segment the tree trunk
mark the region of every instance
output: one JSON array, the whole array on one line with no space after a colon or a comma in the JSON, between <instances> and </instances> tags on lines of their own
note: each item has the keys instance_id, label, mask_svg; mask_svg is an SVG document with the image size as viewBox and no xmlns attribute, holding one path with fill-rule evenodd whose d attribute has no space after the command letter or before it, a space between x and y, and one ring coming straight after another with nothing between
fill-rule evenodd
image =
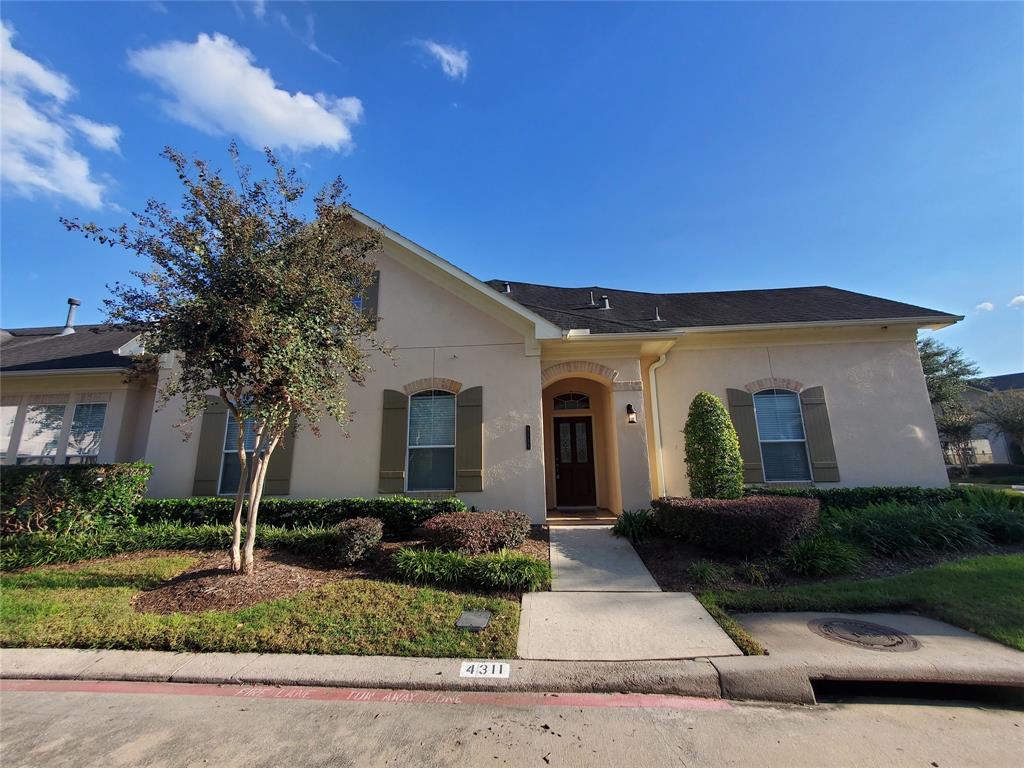
<instances>
[{"instance_id":1,"label":"tree trunk","mask_svg":"<svg viewBox=\"0 0 1024 768\"><path fill-rule=\"evenodd\" d=\"M241 516L248 483L244 482L247 476L248 460L244 443L244 422L240 421L236 413L236 420L240 424L237 443L240 466L239 484L236 490L232 522L232 541L230 553L232 571L238 573L241 569Z\"/></svg>"},{"instance_id":2,"label":"tree trunk","mask_svg":"<svg viewBox=\"0 0 1024 768\"><path fill-rule=\"evenodd\" d=\"M273 452L279 442L282 430L275 428L265 449L257 452L250 486L246 538L243 552L242 569L244 574L249 575L253 573L254 567L254 553L257 519L268 465ZM261 447L258 441L257 448Z\"/></svg>"}]
</instances>

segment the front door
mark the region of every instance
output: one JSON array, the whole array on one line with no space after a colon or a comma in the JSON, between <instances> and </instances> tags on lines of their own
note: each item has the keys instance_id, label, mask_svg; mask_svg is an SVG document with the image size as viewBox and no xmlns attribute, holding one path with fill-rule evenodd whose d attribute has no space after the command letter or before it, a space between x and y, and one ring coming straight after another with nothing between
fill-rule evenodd
<instances>
[{"instance_id":1,"label":"front door","mask_svg":"<svg viewBox=\"0 0 1024 768\"><path fill-rule=\"evenodd\" d=\"M586 417L563 417L554 419L556 500L556 505L562 507L596 507L596 488L593 446L592 419Z\"/></svg>"}]
</instances>

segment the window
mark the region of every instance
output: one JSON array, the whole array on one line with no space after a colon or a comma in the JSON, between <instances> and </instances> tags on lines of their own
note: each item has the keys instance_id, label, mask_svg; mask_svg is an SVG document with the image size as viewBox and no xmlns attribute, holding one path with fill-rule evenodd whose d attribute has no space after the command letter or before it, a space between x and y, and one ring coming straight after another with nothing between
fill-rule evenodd
<instances>
[{"instance_id":1,"label":"window","mask_svg":"<svg viewBox=\"0 0 1024 768\"><path fill-rule=\"evenodd\" d=\"M352 299L352 303L357 312L361 314L363 310L363 297L361 294L353 297Z\"/></svg>"},{"instance_id":2,"label":"window","mask_svg":"<svg viewBox=\"0 0 1024 768\"><path fill-rule=\"evenodd\" d=\"M586 410L590 408L590 401L588 396L580 393L571 392L565 394L554 396L554 410Z\"/></svg>"},{"instance_id":3,"label":"window","mask_svg":"<svg viewBox=\"0 0 1024 768\"><path fill-rule=\"evenodd\" d=\"M34 404L27 406L17 458L17 464L54 464L60 442L66 408L66 404Z\"/></svg>"},{"instance_id":4,"label":"window","mask_svg":"<svg viewBox=\"0 0 1024 768\"><path fill-rule=\"evenodd\" d=\"M456 399L453 394L438 389L416 393L410 398L409 409L407 489L411 491L449 491L455 489L455 453Z\"/></svg>"},{"instance_id":5,"label":"window","mask_svg":"<svg viewBox=\"0 0 1024 768\"><path fill-rule=\"evenodd\" d=\"M65 460L66 464L93 463L97 462L105 417L107 403L78 403L75 408L68 438Z\"/></svg>"},{"instance_id":6,"label":"window","mask_svg":"<svg viewBox=\"0 0 1024 768\"><path fill-rule=\"evenodd\" d=\"M0 461L5 460L8 450L18 409L18 405L13 404L0 406Z\"/></svg>"},{"instance_id":7,"label":"window","mask_svg":"<svg viewBox=\"0 0 1024 768\"><path fill-rule=\"evenodd\" d=\"M232 495L237 492L241 478L241 465L238 454L238 423L233 414L228 412L223 448L223 455L218 493ZM244 444L247 459L251 459L256 446L254 424L253 419L246 419L245 426ZM247 461L247 468L251 466L251 461Z\"/></svg>"},{"instance_id":8,"label":"window","mask_svg":"<svg viewBox=\"0 0 1024 768\"><path fill-rule=\"evenodd\" d=\"M811 479L799 396L794 392L784 390L773 389L760 392L753 396L755 413L765 478L765 482L807 482Z\"/></svg>"}]
</instances>

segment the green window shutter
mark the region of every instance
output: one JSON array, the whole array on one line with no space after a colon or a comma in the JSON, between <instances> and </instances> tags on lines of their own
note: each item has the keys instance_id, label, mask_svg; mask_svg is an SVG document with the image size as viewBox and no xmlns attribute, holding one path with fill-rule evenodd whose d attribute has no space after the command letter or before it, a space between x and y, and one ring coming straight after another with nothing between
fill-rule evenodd
<instances>
[{"instance_id":1,"label":"green window shutter","mask_svg":"<svg viewBox=\"0 0 1024 768\"><path fill-rule=\"evenodd\" d=\"M378 311L379 289L379 284L380 272L375 270L371 284L367 287L363 297L362 312L371 319L374 327L376 328Z\"/></svg>"},{"instance_id":2,"label":"green window shutter","mask_svg":"<svg viewBox=\"0 0 1024 768\"><path fill-rule=\"evenodd\" d=\"M192 494L196 496L216 496L219 489L220 475L227 416L226 404L218 397L208 396L208 405L203 414L199 434L199 441Z\"/></svg>"},{"instance_id":3,"label":"green window shutter","mask_svg":"<svg viewBox=\"0 0 1024 768\"><path fill-rule=\"evenodd\" d=\"M765 482L752 394L744 390L734 389L727 389L727 399L730 416L739 439L740 451L744 466L743 470L744 482L748 484Z\"/></svg>"},{"instance_id":4,"label":"green window shutter","mask_svg":"<svg viewBox=\"0 0 1024 768\"><path fill-rule=\"evenodd\" d=\"M817 386L803 390L800 395L808 451L811 463L812 477L815 482L839 482L840 478L823 387Z\"/></svg>"},{"instance_id":5,"label":"green window shutter","mask_svg":"<svg viewBox=\"0 0 1024 768\"><path fill-rule=\"evenodd\" d=\"M456 436L456 491L463 492L483 491L483 432L482 387L478 386L464 390L457 395Z\"/></svg>"},{"instance_id":6,"label":"green window shutter","mask_svg":"<svg viewBox=\"0 0 1024 768\"><path fill-rule=\"evenodd\" d=\"M292 468L296 434L295 425L291 424L278 444L271 457L264 482L264 495L285 496L290 493L290 477Z\"/></svg>"},{"instance_id":7,"label":"green window shutter","mask_svg":"<svg viewBox=\"0 0 1024 768\"><path fill-rule=\"evenodd\" d=\"M405 475L408 421L408 397L402 392L394 390L384 390L380 457L379 492L389 494L405 492Z\"/></svg>"}]
</instances>

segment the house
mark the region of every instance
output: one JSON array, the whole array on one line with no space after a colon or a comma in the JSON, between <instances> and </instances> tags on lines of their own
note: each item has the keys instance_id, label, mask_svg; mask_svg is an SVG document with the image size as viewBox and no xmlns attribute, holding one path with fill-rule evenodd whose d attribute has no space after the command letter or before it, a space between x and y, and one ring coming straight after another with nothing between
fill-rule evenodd
<instances>
[{"instance_id":1,"label":"house","mask_svg":"<svg viewBox=\"0 0 1024 768\"><path fill-rule=\"evenodd\" d=\"M691 398L704 389L726 402L738 431L747 483L812 484L827 487L878 485L946 486L945 468L915 343L918 328L940 329L962 318L947 313L828 287L666 294L633 292L599 287L567 288L498 280L484 283L410 240L358 213L360 220L385 234L376 282L363 307L379 316L378 332L396 346L393 361L381 357L365 386L349 388L353 421L344 428L326 420L318 437L302 429L276 452L268 472L266 493L302 498L385 494L446 495L454 492L475 508L519 508L533 519L646 507L653 496L687 494L682 430ZM176 426L181 412L174 402L154 409L154 383L171 373L165 366L148 378L125 384L120 375L139 342L128 333L90 325L62 335L61 327L6 331L0 349L6 463L145 459L155 466L148 493L158 498L231 493L238 481L235 425L215 398L186 441Z\"/></svg>"},{"instance_id":2,"label":"house","mask_svg":"<svg viewBox=\"0 0 1024 768\"><path fill-rule=\"evenodd\" d=\"M1018 444L1009 436L1001 432L991 424L983 423L975 427L971 444L971 464L1024 464L1024 448ZM962 396L964 402L974 410L992 392L1024 389L1024 372L972 380ZM944 444L947 463L954 465L958 463Z\"/></svg>"}]
</instances>

